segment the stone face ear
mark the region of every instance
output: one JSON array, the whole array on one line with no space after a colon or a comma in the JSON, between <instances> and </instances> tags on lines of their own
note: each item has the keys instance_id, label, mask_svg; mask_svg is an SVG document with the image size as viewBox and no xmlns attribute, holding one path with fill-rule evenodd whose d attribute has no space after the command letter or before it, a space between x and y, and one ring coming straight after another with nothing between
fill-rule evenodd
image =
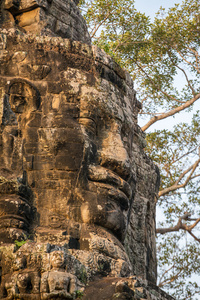
<instances>
[{"instance_id":1,"label":"stone face ear","mask_svg":"<svg viewBox=\"0 0 200 300\"><path fill-rule=\"evenodd\" d=\"M18 113L23 113L27 111L27 110L32 111L34 111L38 109L40 105L40 97L39 93L35 87L27 81L20 79L13 79L15 80L11 81L8 87L8 92L10 105L13 112Z\"/></svg>"}]
</instances>

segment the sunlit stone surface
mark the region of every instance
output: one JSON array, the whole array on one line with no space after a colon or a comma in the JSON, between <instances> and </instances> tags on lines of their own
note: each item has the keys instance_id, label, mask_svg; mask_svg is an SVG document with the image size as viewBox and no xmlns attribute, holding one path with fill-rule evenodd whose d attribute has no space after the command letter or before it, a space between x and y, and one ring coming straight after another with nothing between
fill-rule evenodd
<instances>
[{"instance_id":1,"label":"sunlit stone surface","mask_svg":"<svg viewBox=\"0 0 200 300\"><path fill-rule=\"evenodd\" d=\"M90 40L85 23L74 1L12 1L6 0L1 2L0 67L0 218L1 266L1 282L0 299L74 299L83 294L86 299L172 299L155 287L156 278L155 229L155 197L159 187L159 173L157 168L145 154L145 137L137 123L137 116L141 106L137 99L130 76L102 51L90 45ZM98 283L108 294L97 297Z\"/></svg>"}]
</instances>

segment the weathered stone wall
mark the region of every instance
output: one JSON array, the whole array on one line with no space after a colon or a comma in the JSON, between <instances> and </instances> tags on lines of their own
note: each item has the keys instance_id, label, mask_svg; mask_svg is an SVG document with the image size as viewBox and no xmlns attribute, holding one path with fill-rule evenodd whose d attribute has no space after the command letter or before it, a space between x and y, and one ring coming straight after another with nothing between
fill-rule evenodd
<instances>
[{"instance_id":1,"label":"weathered stone wall","mask_svg":"<svg viewBox=\"0 0 200 300\"><path fill-rule=\"evenodd\" d=\"M135 96L135 92L133 89L133 83L129 75L125 72L108 56L97 48L59 38L37 37L29 35L18 35L11 30L8 34L2 34L2 49L1 80L1 89L6 95L6 89L17 77L19 85L21 78L33 84L40 94L40 100L43 106L46 111L43 117L41 127L43 128L48 120L52 110L57 110L63 103L66 92L72 97L78 96L81 85L88 86L88 89L98 84L100 89L107 95L110 91L110 83L114 89L130 99L133 111L134 141L132 150L134 159L136 175L136 192L130 217L130 223L127 234L126 241L126 247L133 266L134 273L151 280L155 282L156 274L155 242L154 205L154 199L158 186L157 181L159 176L156 168L150 160L145 154L143 150L145 146L145 138L137 124L137 115L140 105ZM36 173L37 178L43 181L44 188L51 184L57 184L49 179L50 174L46 174L47 178L40 174L40 170L43 164L48 165L48 160L52 160L51 156L34 155L34 162L32 160L32 155L27 154L31 151L36 150L37 144L34 144L34 122L41 122L41 113L39 110L29 126L28 132L29 138L27 136L25 147L27 155L23 162L23 168L27 170L31 169L30 164L34 163L34 169ZM1 157L1 165L9 169L16 169L20 173L22 168L22 164L16 167L14 162L15 158L10 151L14 151L11 147L9 152L4 148ZM78 117L78 111L76 103L69 103L67 108ZM45 97L52 97L53 103L47 104ZM29 171L29 183L32 187L31 177L33 172ZM10 117L3 121L4 126L10 121ZM37 181L35 181L33 189L37 187ZM54 194L50 188L52 199ZM66 81L67 75L70 81ZM45 107L45 105L51 105L50 107ZM65 162L67 157L65 154ZM64 180L62 184L66 184ZM33 132L31 128L33 126Z\"/></svg>"},{"instance_id":2,"label":"weathered stone wall","mask_svg":"<svg viewBox=\"0 0 200 300\"><path fill-rule=\"evenodd\" d=\"M13 1L9 0L2 0L0 7L0 26L4 28L15 28L17 27L21 30L25 32L33 33L37 35L54 36L60 36L64 38L69 38L90 44L91 40L88 32L86 24L79 10L76 5L79 1L68 0L62 1L64 0L17 0Z\"/></svg>"},{"instance_id":3,"label":"weathered stone wall","mask_svg":"<svg viewBox=\"0 0 200 300\"><path fill-rule=\"evenodd\" d=\"M145 154L145 136L136 122L141 105L137 100L131 77L103 51L91 45L86 26L74 2L51 1L15 2L6 0L1 7L0 60L1 64L0 73L0 209L1 276L0 299L73 299L84 291L86 299L115 299L173 299L155 287L157 275L155 237L155 199L159 186L159 170ZM99 296L99 289L104 290ZM90 285L85 289L86 282Z\"/></svg>"}]
</instances>

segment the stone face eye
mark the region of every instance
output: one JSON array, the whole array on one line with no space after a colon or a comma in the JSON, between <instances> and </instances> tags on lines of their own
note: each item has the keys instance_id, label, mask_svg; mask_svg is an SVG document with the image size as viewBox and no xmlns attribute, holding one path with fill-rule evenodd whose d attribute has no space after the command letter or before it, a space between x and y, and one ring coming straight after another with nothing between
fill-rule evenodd
<instances>
[{"instance_id":1,"label":"stone face eye","mask_svg":"<svg viewBox=\"0 0 200 300\"><path fill-rule=\"evenodd\" d=\"M96 136L97 132L97 127L96 123L93 119L89 118L79 118L79 123L83 125L84 125L84 126L88 133L93 135Z\"/></svg>"}]
</instances>

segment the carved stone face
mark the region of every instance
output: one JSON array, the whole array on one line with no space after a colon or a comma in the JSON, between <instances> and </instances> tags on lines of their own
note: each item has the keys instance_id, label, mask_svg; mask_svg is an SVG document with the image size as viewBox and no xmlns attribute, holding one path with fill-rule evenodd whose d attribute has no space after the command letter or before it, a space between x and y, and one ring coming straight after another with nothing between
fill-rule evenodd
<instances>
[{"instance_id":1,"label":"carved stone face","mask_svg":"<svg viewBox=\"0 0 200 300\"><path fill-rule=\"evenodd\" d=\"M26 82L19 82L14 80L11 84L9 91L9 99L10 105L16 116L21 133L22 154L22 166L27 170L29 183L37 196L35 203L39 217L40 226L55 228L66 228L68 220L82 223L97 224L112 231L119 239L123 239L127 226L132 199L135 190L134 169L134 158L132 153L133 133L133 123L130 99L119 96L117 90L110 86L104 86L108 83L102 81L101 90L84 86L76 83L81 90L79 94L71 98L62 92L58 95L52 93L45 97L41 98L41 106L38 110L40 100L38 96L39 92ZM111 91L110 95L105 91Z\"/></svg>"},{"instance_id":2,"label":"carved stone face","mask_svg":"<svg viewBox=\"0 0 200 300\"><path fill-rule=\"evenodd\" d=\"M64 268L64 256L63 251L55 251L51 253L50 254L50 263L53 269L57 269Z\"/></svg>"},{"instance_id":3,"label":"carved stone face","mask_svg":"<svg viewBox=\"0 0 200 300\"><path fill-rule=\"evenodd\" d=\"M20 257L16 258L13 262L13 270L16 271L20 270L25 268L26 264L26 259L25 257L19 258Z\"/></svg>"},{"instance_id":4,"label":"carved stone face","mask_svg":"<svg viewBox=\"0 0 200 300\"><path fill-rule=\"evenodd\" d=\"M101 50L90 45L90 39L85 22L78 11L77 0L1 0L0 5L0 26L3 30L0 35L0 55L1 60L0 83L0 242L14 247L14 240L22 241L30 238L35 242L34 251L30 242L22 246L19 251L27 256L27 266L16 265L16 272L23 274L34 268L35 272L44 272L46 277L50 268L49 254L53 250L62 249L67 250L66 270L74 274L74 257L68 258L69 252L85 267L88 278L102 271L101 275L109 274L113 276L128 276L131 272L131 262L134 267L134 274L138 274L155 282L156 269L154 211L155 202L154 197L157 190L159 177L157 169L143 151L145 144L143 134L137 124L137 115L141 107L135 96L132 80L126 72ZM42 274L38 274L38 282L35 288L35 279L27 280L37 294L39 290L39 281ZM13 270L11 262L11 271L4 268L7 258L2 263L2 273L9 277ZM130 220L127 232L127 253L122 244ZM38 252L37 257L26 254ZM8 296L14 297L11 288ZM132 262L127 257L131 252ZM134 208L130 208L134 197ZM46 286L44 293L49 292Z\"/></svg>"},{"instance_id":5,"label":"carved stone face","mask_svg":"<svg viewBox=\"0 0 200 300\"><path fill-rule=\"evenodd\" d=\"M76 190L76 196L79 200L81 217L83 222L98 224L110 230L116 234L122 240L128 221L128 214L131 204L135 186L135 182L133 177L134 167L134 161L132 155L132 147L133 129L128 109L129 101L127 98L127 103L120 103L119 98L114 93L109 97L103 93L97 93L94 97L91 102L82 98L80 106L80 116L78 121L81 126L82 133L85 139L83 152L84 154L84 165L82 165L78 183Z\"/></svg>"}]
</instances>

